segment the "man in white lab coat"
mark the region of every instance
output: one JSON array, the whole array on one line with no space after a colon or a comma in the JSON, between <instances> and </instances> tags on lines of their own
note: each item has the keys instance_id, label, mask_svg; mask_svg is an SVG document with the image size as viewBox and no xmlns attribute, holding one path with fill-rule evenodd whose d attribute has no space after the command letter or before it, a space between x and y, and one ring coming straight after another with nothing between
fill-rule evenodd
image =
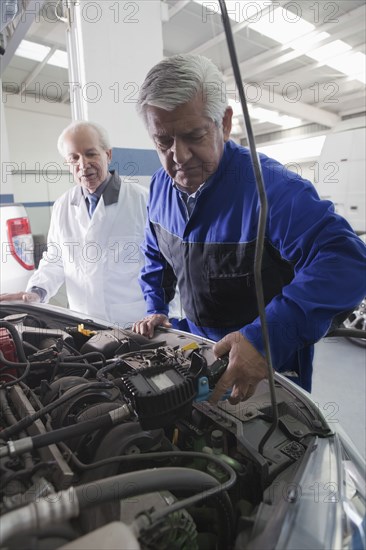
<instances>
[{"instance_id":1,"label":"man in white lab coat","mask_svg":"<svg viewBox=\"0 0 366 550\"><path fill-rule=\"evenodd\" d=\"M98 125L87 122L76 122L68 126L62 133L58 141L59 151L68 164L77 184L57 199L53 207L46 252L40 262L38 270L31 277L25 292L1 295L0 300L22 300L26 302L48 302L65 282L69 307L73 310L81 312L89 318L97 317L122 327L127 326L145 314L145 303L137 278L144 261L139 245L143 239L148 191L136 184L124 181L114 172L109 172L108 168L111 158L111 150L106 132Z\"/></svg>"}]
</instances>

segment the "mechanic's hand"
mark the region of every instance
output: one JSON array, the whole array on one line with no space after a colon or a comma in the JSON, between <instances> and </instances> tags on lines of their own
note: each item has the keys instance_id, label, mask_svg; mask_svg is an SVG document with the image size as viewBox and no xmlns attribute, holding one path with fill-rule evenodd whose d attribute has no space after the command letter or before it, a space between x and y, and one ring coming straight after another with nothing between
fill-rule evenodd
<instances>
[{"instance_id":1,"label":"mechanic's hand","mask_svg":"<svg viewBox=\"0 0 366 550\"><path fill-rule=\"evenodd\" d=\"M158 326L162 326L168 328L172 326L167 316L163 314L152 314L145 317L141 320L134 323L132 327L133 331L142 335L152 338L154 334L154 329Z\"/></svg>"},{"instance_id":2,"label":"mechanic's hand","mask_svg":"<svg viewBox=\"0 0 366 550\"><path fill-rule=\"evenodd\" d=\"M22 301L27 303L31 303L40 302L40 297L37 293L31 292L26 292L22 291L24 292L10 293L6 293L0 294L0 302L3 301Z\"/></svg>"},{"instance_id":3,"label":"mechanic's hand","mask_svg":"<svg viewBox=\"0 0 366 550\"><path fill-rule=\"evenodd\" d=\"M233 388L229 400L230 404L235 404L250 397L254 394L257 384L263 379L268 377L268 372L266 360L240 332L232 332L216 343L213 350L217 358L229 353L229 362L226 370L217 383L211 396L210 401L216 403L228 389Z\"/></svg>"}]
</instances>

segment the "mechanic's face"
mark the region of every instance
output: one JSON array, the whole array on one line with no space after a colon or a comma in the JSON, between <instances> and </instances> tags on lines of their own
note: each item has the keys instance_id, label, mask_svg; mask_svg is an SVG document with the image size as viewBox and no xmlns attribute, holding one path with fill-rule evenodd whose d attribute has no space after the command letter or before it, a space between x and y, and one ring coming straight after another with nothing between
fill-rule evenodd
<instances>
[{"instance_id":1,"label":"mechanic's face","mask_svg":"<svg viewBox=\"0 0 366 550\"><path fill-rule=\"evenodd\" d=\"M223 118L221 126L217 126L211 119L204 115L204 104L203 99L199 93L195 98L171 111L152 106L146 108L147 127L150 135L154 141L160 160L165 170L181 189L191 194L195 192L202 183L217 169L223 153L224 144L229 138L231 127L232 109L228 107Z\"/></svg>"},{"instance_id":2,"label":"mechanic's face","mask_svg":"<svg viewBox=\"0 0 366 550\"><path fill-rule=\"evenodd\" d=\"M98 133L93 128L81 127L75 131L71 131L65 136L64 143L64 148L65 158L69 165L75 181L85 187L90 192L94 192L99 186L108 176L108 165L111 159L111 150L104 150L100 145Z\"/></svg>"}]
</instances>

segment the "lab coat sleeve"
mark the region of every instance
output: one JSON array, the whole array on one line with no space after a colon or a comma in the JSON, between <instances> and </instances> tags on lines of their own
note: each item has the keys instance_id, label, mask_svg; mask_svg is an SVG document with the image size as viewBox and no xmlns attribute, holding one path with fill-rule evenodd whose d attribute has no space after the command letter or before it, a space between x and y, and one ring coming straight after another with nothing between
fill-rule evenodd
<instances>
[{"instance_id":1,"label":"lab coat sleeve","mask_svg":"<svg viewBox=\"0 0 366 550\"><path fill-rule=\"evenodd\" d=\"M155 232L148 216L145 232L145 237L141 247L143 253L145 257L145 264L140 273L139 281L144 297L146 303L147 313L161 313L167 315L169 314L169 303L173 298L175 294L176 284L176 278L172 268L160 252Z\"/></svg>"},{"instance_id":2,"label":"lab coat sleeve","mask_svg":"<svg viewBox=\"0 0 366 550\"><path fill-rule=\"evenodd\" d=\"M272 360L274 366L283 364L295 351L317 341L326 334L335 319L358 305L366 294L366 278L365 267L366 247L343 218L336 214L332 202L319 199L314 187L308 182L290 172L284 173L284 167L280 165L271 175L274 183L278 177L285 178L284 184L267 186L268 205L267 236L271 243L294 268L294 278L266 307L266 317L269 331ZM264 349L259 317L254 322L242 328L240 332L264 355ZM264 168L263 174L269 178ZM276 173L279 169L283 174Z\"/></svg>"},{"instance_id":3,"label":"lab coat sleeve","mask_svg":"<svg viewBox=\"0 0 366 550\"><path fill-rule=\"evenodd\" d=\"M47 241L47 249L43 254L42 258L36 271L29 280L27 286L26 291L30 291L31 288L35 286L43 289L47 292L44 301L47 303L51 297L55 295L65 280L65 275L63 263L63 257L61 245L60 230L60 205L57 200L53 207Z\"/></svg>"}]
</instances>

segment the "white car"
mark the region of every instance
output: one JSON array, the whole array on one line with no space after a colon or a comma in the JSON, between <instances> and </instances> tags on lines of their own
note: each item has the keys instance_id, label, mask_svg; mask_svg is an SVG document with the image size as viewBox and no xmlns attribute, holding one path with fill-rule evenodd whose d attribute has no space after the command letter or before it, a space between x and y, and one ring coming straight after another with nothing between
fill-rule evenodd
<instances>
[{"instance_id":1,"label":"white car","mask_svg":"<svg viewBox=\"0 0 366 550\"><path fill-rule=\"evenodd\" d=\"M1 245L0 256L0 293L8 293L17 292L25 289L28 280L34 271L35 267L34 262L34 244L29 221L26 211L23 205L19 204L0 204L0 241Z\"/></svg>"},{"instance_id":2,"label":"white car","mask_svg":"<svg viewBox=\"0 0 366 550\"><path fill-rule=\"evenodd\" d=\"M211 341L190 334L169 329L158 329L152 339L50 305L7 302L1 305L1 318L0 421L0 548L10 550L28 549L41 550L129 549L138 550L265 550L365 550L366 497L364 480L365 462L341 428L332 429L308 393L276 373L272 397L269 381L260 382L254 395L244 402L232 406L226 401L215 404L206 399L225 365L225 358L215 360Z\"/></svg>"}]
</instances>

